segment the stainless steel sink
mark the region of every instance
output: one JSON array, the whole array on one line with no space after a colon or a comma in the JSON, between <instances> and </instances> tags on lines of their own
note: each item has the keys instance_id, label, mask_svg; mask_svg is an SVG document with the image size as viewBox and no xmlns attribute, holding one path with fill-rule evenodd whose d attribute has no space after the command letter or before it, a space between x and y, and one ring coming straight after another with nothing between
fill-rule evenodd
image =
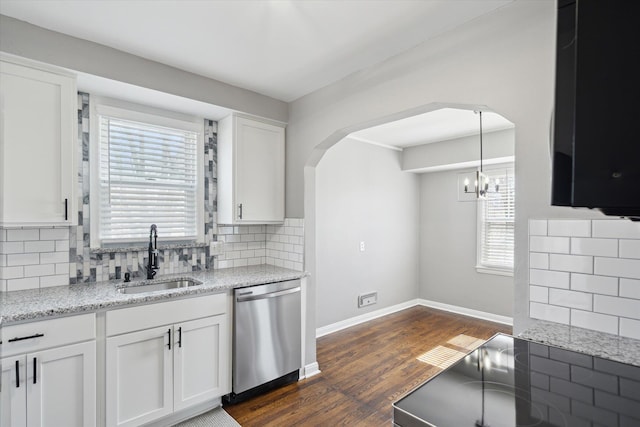
<instances>
[{"instance_id":1,"label":"stainless steel sink","mask_svg":"<svg viewBox=\"0 0 640 427\"><path fill-rule=\"evenodd\" d=\"M192 279L184 278L186 279L179 279L156 281L137 285L118 287L117 291L121 293L128 294L151 292L173 289L179 288L183 288L202 285L202 282Z\"/></svg>"}]
</instances>

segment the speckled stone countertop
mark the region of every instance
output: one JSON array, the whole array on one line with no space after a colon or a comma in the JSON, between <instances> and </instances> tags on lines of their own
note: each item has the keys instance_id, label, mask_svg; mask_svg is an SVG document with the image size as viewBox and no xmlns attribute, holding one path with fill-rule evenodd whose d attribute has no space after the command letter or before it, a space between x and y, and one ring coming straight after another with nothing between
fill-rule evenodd
<instances>
[{"instance_id":1,"label":"speckled stone countertop","mask_svg":"<svg viewBox=\"0 0 640 427\"><path fill-rule=\"evenodd\" d=\"M122 280L64 286L0 293L0 323L4 326L11 323L30 320L39 320L53 316L91 312L101 309L166 300L173 298L191 295L223 292L234 288L302 278L307 273L268 265L220 269L211 271L156 276L155 282L166 279L192 278L202 282L203 285L134 294L119 293L116 288L124 285L131 286L153 282L151 281L134 281L124 284Z\"/></svg>"},{"instance_id":2,"label":"speckled stone countertop","mask_svg":"<svg viewBox=\"0 0 640 427\"><path fill-rule=\"evenodd\" d=\"M522 332L518 337L592 355L624 363L640 366L640 340L633 339L567 325L540 320L536 320L530 328Z\"/></svg>"}]
</instances>

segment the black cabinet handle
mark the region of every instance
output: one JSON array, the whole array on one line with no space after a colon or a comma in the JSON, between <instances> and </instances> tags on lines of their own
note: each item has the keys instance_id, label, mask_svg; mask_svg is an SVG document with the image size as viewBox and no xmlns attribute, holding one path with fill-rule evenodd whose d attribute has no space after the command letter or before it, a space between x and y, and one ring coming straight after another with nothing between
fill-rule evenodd
<instances>
[{"instance_id":1,"label":"black cabinet handle","mask_svg":"<svg viewBox=\"0 0 640 427\"><path fill-rule=\"evenodd\" d=\"M37 360L35 356L33 359L33 384L36 384L37 382Z\"/></svg>"},{"instance_id":2,"label":"black cabinet handle","mask_svg":"<svg viewBox=\"0 0 640 427\"><path fill-rule=\"evenodd\" d=\"M169 328L167 334L168 332L168 349L171 350L171 328Z\"/></svg>"},{"instance_id":3,"label":"black cabinet handle","mask_svg":"<svg viewBox=\"0 0 640 427\"><path fill-rule=\"evenodd\" d=\"M20 341L24 340L37 338L42 337L44 337L44 334L40 333L29 336L23 337L16 337L8 340L8 342L13 342Z\"/></svg>"},{"instance_id":4,"label":"black cabinet handle","mask_svg":"<svg viewBox=\"0 0 640 427\"><path fill-rule=\"evenodd\" d=\"M16 378L16 388L19 388L20 386L19 369L19 360L16 360L15 362L15 366L16 372L15 370Z\"/></svg>"},{"instance_id":5,"label":"black cabinet handle","mask_svg":"<svg viewBox=\"0 0 640 427\"><path fill-rule=\"evenodd\" d=\"M180 349L182 346L182 329L180 326L178 329L179 338L178 339L178 345Z\"/></svg>"},{"instance_id":6,"label":"black cabinet handle","mask_svg":"<svg viewBox=\"0 0 640 427\"><path fill-rule=\"evenodd\" d=\"M239 205L239 219L242 219L243 215L243 205L241 202Z\"/></svg>"},{"instance_id":7,"label":"black cabinet handle","mask_svg":"<svg viewBox=\"0 0 640 427\"><path fill-rule=\"evenodd\" d=\"M65 198L65 220L68 220L68 200L69 199Z\"/></svg>"}]
</instances>

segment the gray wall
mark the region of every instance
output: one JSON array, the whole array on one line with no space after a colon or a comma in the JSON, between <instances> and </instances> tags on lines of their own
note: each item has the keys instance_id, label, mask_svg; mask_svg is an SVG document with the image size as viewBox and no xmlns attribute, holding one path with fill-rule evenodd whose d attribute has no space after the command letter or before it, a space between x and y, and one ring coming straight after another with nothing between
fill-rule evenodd
<instances>
[{"instance_id":1,"label":"gray wall","mask_svg":"<svg viewBox=\"0 0 640 427\"><path fill-rule=\"evenodd\" d=\"M247 90L120 51L106 46L45 29L4 15L0 15L0 51L79 71L212 104L280 121L287 122L287 103Z\"/></svg>"},{"instance_id":2,"label":"gray wall","mask_svg":"<svg viewBox=\"0 0 640 427\"><path fill-rule=\"evenodd\" d=\"M518 332L528 325L528 275L527 226L529 218L555 218L599 216L598 214L568 208L550 207L550 180L549 127L553 103L555 39L555 0L517 1L371 68L353 74L342 80L290 103L287 150L286 215L290 217L305 217L305 264L310 273L308 306L314 305L316 262L316 210L315 167L327 149L350 133L364 128L451 105L463 105L473 108L489 108L515 124L516 192L516 231L514 309L514 332ZM315 361L315 340L308 338L306 358L310 362ZM307 337L313 337L315 313L308 312Z\"/></svg>"},{"instance_id":3,"label":"gray wall","mask_svg":"<svg viewBox=\"0 0 640 427\"><path fill-rule=\"evenodd\" d=\"M352 140L346 139L331 148L322 159L316 170L317 221L316 226L320 231L317 241L316 298L317 320L316 327L324 326L416 298L418 285L419 176L401 170L401 152ZM357 308L357 295L369 291L378 291L378 304L361 308ZM365 241L365 251L361 253L359 246L360 241Z\"/></svg>"},{"instance_id":4,"label":"gray wall","mask_svg":"<svg viewBox=\"0 0 640 427\"><path fill-rule=\"evenodd\" d=\"M462 163L475 163L479 158L479 135L475 135L460 138L410 147L403 150L402 165L403 170L421 171L419 169L445 167ZM483 133L483 160L514 156L514 128L490 133ZM470 164L466 167L474 166Z\"/></svg>"},{"instance_id":5,"label":"gray wall","mask_svg":"<svg viewBox=\"0 0 640 427\"><path fill-rule=\"evenodd\" d=\"M513 277L479 273L476 270L477 212L478 204L474 202L458 202L457 181L457 174L475 169L459 170L420 174L420 277L419 298L505 316L511 317L513 309Z\"/></svg>"}]
</instances>

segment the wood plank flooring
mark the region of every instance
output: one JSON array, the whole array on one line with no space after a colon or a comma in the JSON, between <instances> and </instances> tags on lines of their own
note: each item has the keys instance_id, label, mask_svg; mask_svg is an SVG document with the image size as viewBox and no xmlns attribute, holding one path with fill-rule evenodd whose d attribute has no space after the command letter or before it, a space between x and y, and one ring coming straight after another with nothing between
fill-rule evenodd
<instances>
[{"instance_id":1,"label":"wood plank flooring","mask_svg":"<svg viewBox=\"0 0 640 427\"><path fill-rule=\"evenodd\" d=\"M317 339L317 359L322 373L315 376L283 387L241 403L223 408L244 427L261 426L390 426L392 417L392 403L440 371L439 368L417 360L418 356L439 345L465 351L446 342L461 334L486 340L498 332L511 333L511 327L420 306L416 306Z\"/></svg>"}]
</instances>

